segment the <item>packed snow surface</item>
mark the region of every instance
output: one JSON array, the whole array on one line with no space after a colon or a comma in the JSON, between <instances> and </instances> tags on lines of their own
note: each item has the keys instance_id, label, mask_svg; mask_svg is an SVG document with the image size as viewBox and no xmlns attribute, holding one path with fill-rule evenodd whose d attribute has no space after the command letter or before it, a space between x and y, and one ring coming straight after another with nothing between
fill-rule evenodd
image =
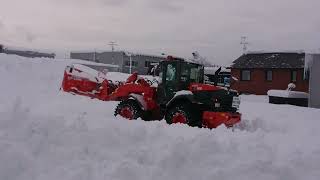
<instances>
[{"instance_id":1,"label":"packed snow surface","mask_svg":"<svg viewBox=\"0 0 320 180\"><path fill-rule=\"evenodd\" d=\"M0 79L1 84L0 107L0 180L7 180L123 180L144 180L157 179L178 180L197 179L202 180L215 179L246 180L251 179L268 180L272 179L287 180L311 179L316 180L320 179L320 130L320 110L286 105L279 105L267 104L267 96L242 96L240 110L243 115L243 122L233 130L222 126L214 130L194 128L183 125L168 125L163 121L152 122L136 121L128 121L112 115L117 102L104 102L59 91L64 69L71 62L64 60L38 59L30 59L0 54Z\"/></svg>"}]
</instances>

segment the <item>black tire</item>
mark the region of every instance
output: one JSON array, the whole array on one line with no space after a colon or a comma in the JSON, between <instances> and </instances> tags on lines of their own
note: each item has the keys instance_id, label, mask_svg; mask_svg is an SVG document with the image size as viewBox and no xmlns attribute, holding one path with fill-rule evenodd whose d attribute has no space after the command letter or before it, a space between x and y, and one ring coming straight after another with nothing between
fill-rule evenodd
<instances>
[{"instance_id":1,"label":"black tire","mask_svg":"<svg viewBox=\"0 0 320 180\"><path fill-rule=\"evenodd\" d=\"M168 124L170 124L174 123L173 120L174 117L177 113L183 115L186 119L186 124L187 124L194 127L200 127L202 126L202 122L201 117L199 110L196 109L198 108L193 107L192 104L188 103L189 104L180 104L174 105L168 109L165 115L165 119Z\"/></svg>"},{"instance_id":2,"label":"black tire","mask_svg":"<svg viewBox=\"0 0 320 180\"><path fill-rule=\"evenodd\" d=\"M142 117L142 112L143 112L139 105L135 100L131 99L127 99L120 102L116 108L114 115L116 116L119 115L127 119L134 120L135 120ZM132 117L130 118L123 115L123 113L124 109L129 110L132 112Z\"/></svg>"}]
</instances>

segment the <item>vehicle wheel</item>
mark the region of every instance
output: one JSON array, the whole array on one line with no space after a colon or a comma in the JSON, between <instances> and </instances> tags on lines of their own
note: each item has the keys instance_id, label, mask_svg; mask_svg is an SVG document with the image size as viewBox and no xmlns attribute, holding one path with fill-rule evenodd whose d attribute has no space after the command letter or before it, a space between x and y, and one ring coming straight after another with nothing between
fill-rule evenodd
<instances>
[{"instance_id":1,"label":"vehicle wheel","mask_svg":"<svg viewBox=\"0 0 320 180\"><path fill-rule=\"evenodd\" d=\"M115 116L119 115L127 119L132 120L140 118L142 114L142 111L140 107L136 101L132 99L128 99L128 100L121 101L116 108L114 116L115 114Z\"/></svg>"},{"instance_id":2,"label":"vehicle wheel","mask_svg":"<svg viewBox=\"0 0 320 180\"><path fill-rule=\"evenodd\" d=\"M187 124L191 126L194 126L201 127L202 123L200 113L195 109L197 108L190 108L193 106L190 104L179 104L179 105L171 107L167 112L165 116L165 119L168 124L173 124L178 123Z\"/></svg>"}]
</instances>

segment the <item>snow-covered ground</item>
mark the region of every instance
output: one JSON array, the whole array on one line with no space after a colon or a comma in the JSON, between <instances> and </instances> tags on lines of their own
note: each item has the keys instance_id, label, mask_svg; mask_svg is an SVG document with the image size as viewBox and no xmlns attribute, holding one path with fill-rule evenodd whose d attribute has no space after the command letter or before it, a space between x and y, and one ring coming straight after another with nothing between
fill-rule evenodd
<instances>
[{"instance_id":1,"label":"snow-covered ground","mask_svg":"<svg viewBox=\"0 0 320 180\"><path fill-rule=\"evenodd\" d=\"M320 110L286 105L268 105L266 96L242 96L242 103L239 109L243 115L243 122L233 131L224 127L213 130L193 128L182 125L168 125L163 121L157 122L127 121L119 117L115 118L113 112L117 102L104 102L84 97L71 95L59 91L64 69L71 61L46 59L30 59L0 54L0 81L1 85L0 102L0 180L95 180L118 179L129 180L172 179L176 180L197 179L201 180L218 179L246 180L251 179L281 179L311 179L318 180L320 176L320 119ZM117 77L117 72L112 74Z\"/></svg>"}]
</instances>

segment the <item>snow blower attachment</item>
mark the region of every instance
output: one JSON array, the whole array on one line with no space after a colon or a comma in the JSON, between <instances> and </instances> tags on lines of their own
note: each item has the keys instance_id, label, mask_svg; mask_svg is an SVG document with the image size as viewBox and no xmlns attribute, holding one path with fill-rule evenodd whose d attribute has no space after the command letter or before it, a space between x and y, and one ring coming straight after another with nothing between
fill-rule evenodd
<instances>
[{"instance_id":1,"label":"snow blower attachment","mask_svg":"<svg viewBox=\"0 0 320 180\"><path fill-rule=\"evenodd\" d=\"M111 80L107 80L105 76L106 74L102 72L97 71L91 68L84 65L78 64L73 64L66 67L62 84L62 89L66 92L90 97L105 101L110 99L109 95L117 89L121 83L120 82L116 83L112 82Z\"/></svg>"},{"instance_id":2,"label":"snow blower attachment","mask_svg":"<svg viewBox=\"0 0 320 180\"><path fill-rule=\"evenodd\" d=\"M139 94L148 92L151 87L152 82L148 83L145 79L139 79L137 73L132 74L125 82L114 82L106 78L106 74L102 72L97 71L91 68L84 65L78 64L73 64L66 67L62 84L63 91L73 94L81 95L86 96L104 101L108 101L112 100L119 101L124 99L128 97L131 93L135 93Z\"/></svg>"},{"instance_id":3,"label":"snow blower attachment","mask_svg":"<svg viewBox=\"0 0 320 180\"><path fill-rule=\"evenodd\" d=\"M212 85L204 84L204 67L199 64L188 62L183 59L169 56L167 61L160 62L160 74L159 72L160 81L157 87L151 85L151 83L143 79L139 78L137 73L132 74L124 83L117 85L102 76L88 76L87 71L93 69L84 69L77 66L70 66L66 68L64 78L62 85L64 91L87 96L105 101L110 100L120 101L115 111L115 116L119 115L127 119L132 120L140 118L148 121L165 119L168 124L179 123L187 124L191 126L213 128L215 128L223 124L230 128L241 120L241 114L237 112L240 104L239 94L237 92L227 89Z\"/></svg>"}]
</instances>

